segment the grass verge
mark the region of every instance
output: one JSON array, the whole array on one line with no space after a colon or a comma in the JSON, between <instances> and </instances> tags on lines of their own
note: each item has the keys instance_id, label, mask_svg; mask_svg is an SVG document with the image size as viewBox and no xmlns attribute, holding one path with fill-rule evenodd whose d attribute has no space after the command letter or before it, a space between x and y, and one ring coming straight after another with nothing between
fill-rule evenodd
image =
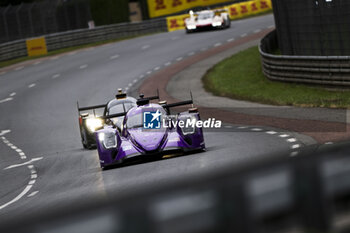
<instances>
[{"instance_id":1,"label":"grass verge","mask_svg":"<svg viewBox=\"0 0 350 233\"><path fill-rule=\"evenodd\" d=\"M260 55L257 47L252 47L220 62L207 72L203 79L204 86L206 90L216 95L221 96L267 104L278 105L287 105L303 107L317 107L340 108L349 108L350 104L350 90L343 90L320 87L314 87L300 84L276 82L268 80L262 73Z\"/></svg>"},{"instance_id":2,"label":"grass verge","mask_svg":"<svg viewBox=\"0 0 350 233\"><path fill-rule=\"evenodd\" d=\"M131 39L139 37L151 35L156 34L154 33L150 33L146 34L137 36L132 36L120 38L118 39L108 40L92 43L87 44L83 45L66 48L61 49L49 52L45 55L32 57L22 57L5 61L0 62L0 68L1 68L19 63L26 61L40 58L45 57L56 55L81 49L97 46L120 41L125 40Z\"/></svg>"}]
</instances>

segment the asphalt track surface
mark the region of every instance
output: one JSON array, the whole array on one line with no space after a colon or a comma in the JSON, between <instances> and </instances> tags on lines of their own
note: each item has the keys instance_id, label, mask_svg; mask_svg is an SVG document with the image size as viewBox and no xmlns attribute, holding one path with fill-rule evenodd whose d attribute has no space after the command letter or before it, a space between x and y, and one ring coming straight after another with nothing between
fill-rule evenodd
<instances>
[{"instance_id":1,"label":"asphalt track surface","mask_svg":"<svg viewBox=\"0 0 350 233\"><path fill-rule=\"evenodd\" d=\"M201 32L188 35L183 31L157 34L92 48L44 59L26 65L0 71L0 220L5 221L7 217L22 215L69 205L78 201L121 195L125 195L140 188L151 188L173 180L200 175L231 164L244 163L282 151L293 151L292 145L304 146L298 140L285 133L279 133L278 129L268 131L262 127L246 126L228 126L237 130L225 130L206 133L205 138L208 152L137 164L101 172L96 151L82 149L79 132L76 104L77 99L81 106L101 104L112 98L118 88L127 88L129 92L135 92L138 85L155 72L194 54L265 29L274 27L273 15L268 15L234 22L229 30Z\"/></svg>"}]
</instances>

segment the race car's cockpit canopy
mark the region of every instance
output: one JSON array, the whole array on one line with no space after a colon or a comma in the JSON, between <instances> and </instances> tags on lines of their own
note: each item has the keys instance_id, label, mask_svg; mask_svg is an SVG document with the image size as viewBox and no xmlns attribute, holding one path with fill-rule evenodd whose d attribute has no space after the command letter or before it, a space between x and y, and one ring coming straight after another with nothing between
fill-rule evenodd
<instances>
[{"instance_id":1,"label":"race car's cockpit canopy","mask_svg":"<svg viewBox=\"0 0 350 233\"><path fill-rule=\"evenodd\" d=\"M119 99L114 99L110 101L107 105L106 110L106 114L104 115L110 115L124 112L124 108L126 112L133 107L136 106L136 99L132 97L125 97L127 98Z\"/></svg>"},{"instance_id":2,"label":"race car's cockpit canopy","mask_svg":"<svg viewBox=\"0 0 350 233\"><path fill-rule=\"evenodd\" d=\"M210 11L202 11L204 12L199 12L198 15L198 20L203 20L210 19L214 17L214 12Z\"/></svg>"},{"instance_id":3,"label":"race car's cockpit canopy","mask_svg":"<svg viewBox=\"0 0 350 233\"><path fill-rule=\"evenodd\" d=\"M144 113L150 114L155 117L161 119L161 117L166 117L167 113L163 107L157 104L148 104L141 107L134 108L129 111L127 115L126 122L126 128L128 129L135 128L139 128L143 127Z\"/></svg>"}]
</instances>

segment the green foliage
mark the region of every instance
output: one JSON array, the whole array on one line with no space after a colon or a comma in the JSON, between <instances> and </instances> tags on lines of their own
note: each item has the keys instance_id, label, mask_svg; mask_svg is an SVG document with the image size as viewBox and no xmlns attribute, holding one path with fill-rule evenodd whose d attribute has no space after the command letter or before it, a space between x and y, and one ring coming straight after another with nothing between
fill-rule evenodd
<instances>
[{"instance_id":1,"label":"green foliage","mask_svg":"<svg viewBox=\"0 0 350 233\"><path fill-rule=\"evenodd\" d=\"M278 105L289 105L307 107L317 107L348 108L350 105L350 89L343 90L319 87L308 85L271 81L263 75L261 65L260 55L257 47L253 47L224 60L213 67L205 76L203 80L205 88L216 95L230 97L236 99L246 100L256 102Z\"/></svg>"}]
</instances>

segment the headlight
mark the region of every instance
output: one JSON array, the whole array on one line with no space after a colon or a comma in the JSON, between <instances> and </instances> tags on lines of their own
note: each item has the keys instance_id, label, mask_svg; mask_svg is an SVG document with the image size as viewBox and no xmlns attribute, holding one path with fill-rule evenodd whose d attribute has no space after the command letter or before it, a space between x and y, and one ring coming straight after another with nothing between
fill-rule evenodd
<instances>
[{"instance_id":1,"label":"headlight","mask_svg":"<svg viewBox=\"0 0 350 233\"><path fill-rule=\"evenodd\" d=\"M91 132L95 132L98 129L103 127L103 123L101 119L97 118L88 118L86 121L86 125Z\"/></svg>"},{"instance_id":2,"label":"headlight","mask_svg":"<svg viewBox=\"0 0 350 233\"><path fill-rule=\"evenodd\" d=\"M196 125L197 119L195 116L194 116L187 118L185 121L185 127L183 127L181 128L183 135L187 135L192 134L194 133L196 129Z\"/></svg>"},{"instance_id":3,"label":"headlight","mask_svg":"<svg viewBox=\"0 0 350 233\"><path fill-rule=\"evenodd\" d=\"M222 24L222 22L213 22L212 25L214 27L221 26Z\"/></svg>"},{"instance_id":4,"label":"headlight","mask_svg":"<svg viewBox=\"0 0 350 233\"><path fill-rule=\"evenodd\" d=\"M116 148L117 146L117 141L116 136L114 132L107 132L105 133L100 133L98 136L99 139L103 144L106 149Z\"/></svg>"},{"instance_id":5,"label":"headlight","mask_svg":"<svg viewBox=\"0 0 350 233\"><path fill-rule=\"evenodd\" d=\"M187 29L189 30L193 30L196 29L196 25L187 25Z\"/></svg>"}]
</instances>

